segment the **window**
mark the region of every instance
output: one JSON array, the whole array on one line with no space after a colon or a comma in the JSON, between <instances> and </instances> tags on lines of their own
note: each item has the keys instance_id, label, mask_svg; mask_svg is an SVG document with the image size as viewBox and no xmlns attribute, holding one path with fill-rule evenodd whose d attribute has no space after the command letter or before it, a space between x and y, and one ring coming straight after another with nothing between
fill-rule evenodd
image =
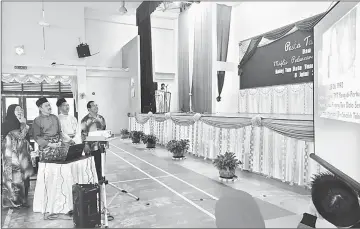
<instances>
[{"instance_id":1,"label":"window","mask_svg":"<svg viewBox=\"0 0 360 229\"><path fill-rule=\"evenodd\" d=\"M77 112L75 112L75 106L73 97L70 85L64 85L60 83L56 84L48 84L45 82L38 84L31 83L31 82L22 84L16 82L6 83L2 82L1 92L2 94L2 112L1 116L3 121L7 111L7 107L12 104L19 104L24 110L25 116L27 120L29 125L31 125L33 121L39 114L39 110L37 106L36 107L36 102L39 97L46 97L51 105L53 114L58 115L58 109L56 105L57 99L61 97L65 98L70 105L70 109L69 113L77 117Z\"/></svg>"},{"instance_id":2,"label":"window","mask_svg":"<svg viewBox=\"0 0 360 229\"><path fill-rule=\"evenodd\" d=\"M26 116L27 120L34 120L39 114L39 110L37 106L36 107L36 102L38 98L26 98L26 111L27 115Z\"/></svg>"},{"instance_id":3,"label":"window","mask_svg":"<svg viewBox=\"0 0 360 229\"><path fill-rule=\"evenodd\" d=\"M20 104L20 99L16 97L7 97L9 98L5 98L6 110L5 108L6 112L8 108L11 104Z\"/></svg>"},{"instance_id":4,"label":"window","mask_svg":"<svg viewBox=\"0 0 360 229\"><path fill-rule=\"evenodd\" d=\"M29 120L34 120L39 114L39 110L37 106L36 107L36 102L38 98L26 98L26 102L27 118ZM58 115L59 113L58 107L56 106L57 98L47 98L51 106L53 114ZM66 98L66 100L68 103L70 107L69 114L71 114L75 115L74 108L74 99L72 98Z\"/></svg>"}]
</instances>

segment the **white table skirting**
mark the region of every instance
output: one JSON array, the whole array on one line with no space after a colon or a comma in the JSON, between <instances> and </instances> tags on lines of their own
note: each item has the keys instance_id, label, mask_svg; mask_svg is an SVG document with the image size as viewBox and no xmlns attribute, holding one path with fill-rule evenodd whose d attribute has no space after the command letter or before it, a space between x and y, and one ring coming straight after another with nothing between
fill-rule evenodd
<instances>
[{"instance_id":1,"label":"white table skirting","mask_svg":"<svg viewBox=\"0 0 360 229\"><path fill-rule=\"evenodd\" d=\"M218 155L223 154L227 151L234 152L237 158L244 163L239 168L286 182L291 185L296 184L302 186L310 187L313 175L327 170L321 166L308 156L314 152L314 147L313 142L295 139L282 135L263 126L260 127L251 125L240 128L222 128L209 125L201 120L195 121L194 116L187 114L174 115L174 120L170 118L168 114L158 114L150 116L149 114L138 114L137 117L129 117L129 131L138 130L142 131L146 134L153 134L159 139L157 143L164 146L171 140L187 139L190 141L189 152L199 157L206 159L214 160ZM242 117L250 119L258 115L267 118L276 118L287 120L308 120L310 115L272 114L227 114L229 115L217 115L225 120L234 117ZM164 118L164 121L156 121L156 118ZM216 113L208 116L216 118Z\"/></svg>"},{"instance_id":2,"label":"white table skirting","mask_svg":"<svg viewBox=\"0 0 360 229\"><path fill-rule=\"evenodd\" d=\"M50 214L55 213L67 213L73 209L72 186L77 183L81 184L96 183L97 181L97 175L93 157L85 157L81 159L67 164L43 163L39 163L39 166L36 184L34 196L33 207L33 212L48 213Z\"/></svg>"}]
</instances>

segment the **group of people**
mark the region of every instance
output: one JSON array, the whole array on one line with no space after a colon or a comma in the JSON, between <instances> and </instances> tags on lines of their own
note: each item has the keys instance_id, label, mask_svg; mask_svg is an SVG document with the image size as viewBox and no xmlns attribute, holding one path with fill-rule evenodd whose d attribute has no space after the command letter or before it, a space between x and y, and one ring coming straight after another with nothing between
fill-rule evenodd
<instances>
[{"instance_id":1,"label":"group of people","mask_svg":"<svg viewBox=\"0 0 360 229\"><path fill-rule=\"evenodd\" d=\"M39 116L35 118L31 128L27 124L23 109L17 104L13 104L8 107L5 119L1 129L2 145L1 149L2 153L3 179L4 192L2 194L3 201L10 207L29 207L28 200L28 195L30 184L30 177L34 174L30 153L32 149L30 142L30 133L39 148L39 162L55 162L65 160L70 146L76 144L84 143L84 154L94 156L95 163L98 179L102 178L100 144L97 142L86 142L85 140L89 132L106 129L106 123L104 118L98 114L98 106L93 100L87 103L88 114L79 123L75 117L69 114L70 107L65 98L60 98L56 104L60 113L58 116L52 114L52 107L46 98L42 97L37 100L36 104L39 109Z\"/></svg>"}]
</instances>

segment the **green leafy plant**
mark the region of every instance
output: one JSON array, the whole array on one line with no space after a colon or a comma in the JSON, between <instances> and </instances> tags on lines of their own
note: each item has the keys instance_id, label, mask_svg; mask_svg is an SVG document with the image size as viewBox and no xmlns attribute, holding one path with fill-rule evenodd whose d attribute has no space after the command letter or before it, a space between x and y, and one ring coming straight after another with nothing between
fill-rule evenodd
<instances>
[{"instance_id":1,"label":"green leafy plant","mask_svg":"<svg viewBox=\"0 0 360 229\"><path fill-rule=\"evenodd\" d=\"M179 142L181 146L181 148L183 152L187 152L189 148L189 140L187 139L181 139Z\"/></svg>"},{"instance_id":2,"label":"green leafy plant","mask_svg":"<svg viewBox=\"0 0 360 229\"><path fill-rule=\"evenodd\" d=\"M126 129L121 129L120 134L123 135L128 135L131 133Z\"/></svg>"},{"instance_id":3,"label":"green leafy plant","mask_svg":"<svg viewBox=\"0 0 360 229\"><path fill-rule=\"evenodd\" d=\"M157 140L158 140L156 136L151 134L149 135L143 135L142 138L143 143L145 144L149 143L150 144L156 144Z\"/></svg>"},{"instance_id":4,"label":"green leafy plant","mask_svg":"<svg viewBox=\"0 0 360 229\"><path fill-rule=\"evenodd\" d=\"M139 143L141 139L144 135L145 134L141 131L132 131L130 132L130 136L131 138L133 143Z\"/></svg>"},{"instance_id":5,"label":"green leafy plant","mask_svg":"<svg viewBox=\"0 0 360 229\"><path fill-rule=\"evenodd\" d=\"M166 148L166 149L172 153L174 157L183 157L185 153L186 153L189 148L189 140L187 139L182 139L180 140L172 140L167 143Z\"/></svg>"},{"instance_id":6,"label":"green leafy plant","mask_svg":"<svg viewBox=\"0 0 360 229\"><path fill-rule=\"evenodd\" d=\"M216 168L220 170L235 171L235 170L238 166L244 164L239 160L237 159L234 153L230 152L226 152L226 153L222 155L218 155L216 159L215 159L213 163Z\"/></svg>"},{"instance_id":7,"label":"green leafy plant","mask_svg":"<svg viewBox=\"0 0 360 229\"><path fill-rule=\"evenodd\" d=\"M130 137L130 132L126 129L121 129L120 134L122 139L126 139Z\"/></svg>"}]
</instances>

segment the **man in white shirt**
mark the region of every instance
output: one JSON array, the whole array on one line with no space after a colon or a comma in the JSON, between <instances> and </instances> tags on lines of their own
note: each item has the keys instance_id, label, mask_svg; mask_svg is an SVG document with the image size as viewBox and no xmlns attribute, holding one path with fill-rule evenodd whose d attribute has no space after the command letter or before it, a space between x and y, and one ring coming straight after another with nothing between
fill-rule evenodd
<instances>
[{"instance_id":1,"label":"man in white shirt","mask_svg":"<svg viewBox=\"0 0 360 229\"><path fill-rule=\"evenodd\" d=\"M56 105L58 106L60 113L58 116L61 126L63 141L72 144L79 144L81 143L80 134L80 127L77 120L74 116L70 115L69 114L70 107L66 100L64 98L60 98L57 102Z\"/></svg>"}]
</instances>

